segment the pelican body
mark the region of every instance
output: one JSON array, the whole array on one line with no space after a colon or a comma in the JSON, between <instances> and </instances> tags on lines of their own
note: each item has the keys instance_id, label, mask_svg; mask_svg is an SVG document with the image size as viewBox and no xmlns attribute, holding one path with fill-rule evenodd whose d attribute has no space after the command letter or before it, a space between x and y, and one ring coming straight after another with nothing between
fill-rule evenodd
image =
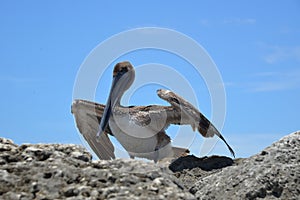
<instances>
[{"instance_id":1,"label":"pelican body","mask_svg":"<svg viewBox=\"0 0 300 200\"><path fill-rule=\"evenodd\" d=\"M186 124L191 125L194 131L197 129L204 137L212 137L215 135L219 136L225 143L234 157L234 152L224 138L209 120L192 105L181 97L171 91L161 89L156 91L159 97L169 102L172 106L161 106L157 105L141 106L123 106L120 104L122 96L125 92L132 84L135 77L135 73L134 69L130 63L126 61L115 65L113 72L113 79L112 84L106 105L99 104L83 100L74 100L72 107L72 113L75 115L77 126L84 137L100 159L110 159L115 158L114 153L114 148L109 139L108 134L113 135L129 154L131 158L139 157L153 160L156 162L165 158L174 158L188 154L189 150L184 148L176 147L172 147L170 138L165 131L170 124L184 125Z\"/></svg>"}]
</instances>

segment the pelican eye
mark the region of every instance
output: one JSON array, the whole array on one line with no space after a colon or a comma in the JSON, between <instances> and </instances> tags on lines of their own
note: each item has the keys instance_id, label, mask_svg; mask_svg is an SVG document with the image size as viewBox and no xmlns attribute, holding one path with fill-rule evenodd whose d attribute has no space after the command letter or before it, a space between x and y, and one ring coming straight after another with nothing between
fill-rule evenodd
<instances>
[{"instance_id":1,"label":"pelican eye","mask_svg":"<svg viewBox=\"0 0 300 200\"><path fill-rule=\"evenodd\" d=\"M123 67L122 69L121 67L121 72L124 72L122 73L128 72L128 68L127 67Z\"/></svg>"},{"instance_id":2,"label":"pelican eye","mask_svg":"<svg viewBox=\"0 0 300 200\"><path fill-rule=\"evenodd\" d=\"M124 67L122 67L118 73L120 74L124 74L128 72L128 68Z\"/></svg>"}]
</instances>

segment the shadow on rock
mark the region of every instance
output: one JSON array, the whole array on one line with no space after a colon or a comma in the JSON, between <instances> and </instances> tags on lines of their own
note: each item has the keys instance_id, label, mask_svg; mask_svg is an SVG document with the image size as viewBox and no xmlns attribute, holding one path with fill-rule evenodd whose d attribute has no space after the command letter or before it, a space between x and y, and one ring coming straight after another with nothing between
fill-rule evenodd
<instances>
[{"instance_id":1,"label":"shadow on rock","mask_svg":"<svg viewBox=\"0 0 300 200\"><path fill-rule=\"evenodd\" d=\"M187 169L200 168L205 171L210 171L216 169L220 169L229 166L231 166L234 162L231 158L223 156L213 156L207 157L207 156L200 158L197 157L193 155L189 155L187 156L178 158L169 165L169 169L174 172L177 172L182 171L185 169Z\"/></svg>"}]
</instances>

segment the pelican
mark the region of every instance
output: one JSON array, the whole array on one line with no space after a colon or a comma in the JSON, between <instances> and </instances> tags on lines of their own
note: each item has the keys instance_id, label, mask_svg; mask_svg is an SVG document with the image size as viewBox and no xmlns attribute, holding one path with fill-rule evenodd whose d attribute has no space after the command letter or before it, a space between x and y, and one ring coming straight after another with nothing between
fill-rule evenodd
<instances>
[{"instance_id":1,"label":"pelican","mask_svg":"<svg viewBox=\"0 0 300 200\"><path fill-rule=\"evenodd\" d=\"M175 158L189 154L189 149L172 146L170 137L166 134L165 130L172 124L179 125L190 125L194 131L197 130L203 137L212 137L216 134L224 142L233 156L235 157L234 152L221 134L209 120L191 104L178 95L171 91L162 89L157 90L157 95L171 104L170 106L151 105L145 106L125 106L121 105L121 99L126 90L132 85L135 77L135 72L133 67L130 62L125 61L116 64L113 71L113 79L110 91L106 105L96 103L85 100L75 100L72 105L72 113L74 114L77 126L82 135L96 154L101 159L115 159L114 148L108 136L111 135L115 137L128 153L131 158L138 157L156 161L160 161L166 158Z\"/></svg>"}]
</instances>

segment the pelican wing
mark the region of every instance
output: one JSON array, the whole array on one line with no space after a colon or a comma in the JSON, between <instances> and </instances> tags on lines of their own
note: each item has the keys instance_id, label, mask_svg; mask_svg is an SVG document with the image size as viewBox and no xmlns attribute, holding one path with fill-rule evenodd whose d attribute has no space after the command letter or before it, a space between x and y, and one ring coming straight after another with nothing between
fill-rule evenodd
<instances>
[{"instance_id":1,"label":"pelican wing","mask_svg":"<svg viewBox=\"0 0 300 200\"><path fill-rule=\"evenodd\" d=\"M104 105L84 100L75 100L72 105L71 111L74 115L77 127L84 138L92 149L100 159L110 160L115 158L114 151L114 147L109 138L107 134L112 134L109 128L101 135L99 139L96 136L104 109Z\"/></svg>"},{"instance_id":2,"label":"pelican wing","mask_svg":"<svg viewBox=\"0 0 300 200\"><path fill-rule=\"evenodd\" d=\"M168 90L161 89L157 91L158 96L163 99L169 102L176 111L177 112L173 112L169 113L168 120L171 124L187 124L191 125L194 131L197 129L200 134L205 137L212 137L216 134L220 139L224 141L229 150L233 156L235 156L234 152L232 149L221 134L209 120L196 108L191 104L178 95L173 92Z\"/></svg>"}]
</instances>

